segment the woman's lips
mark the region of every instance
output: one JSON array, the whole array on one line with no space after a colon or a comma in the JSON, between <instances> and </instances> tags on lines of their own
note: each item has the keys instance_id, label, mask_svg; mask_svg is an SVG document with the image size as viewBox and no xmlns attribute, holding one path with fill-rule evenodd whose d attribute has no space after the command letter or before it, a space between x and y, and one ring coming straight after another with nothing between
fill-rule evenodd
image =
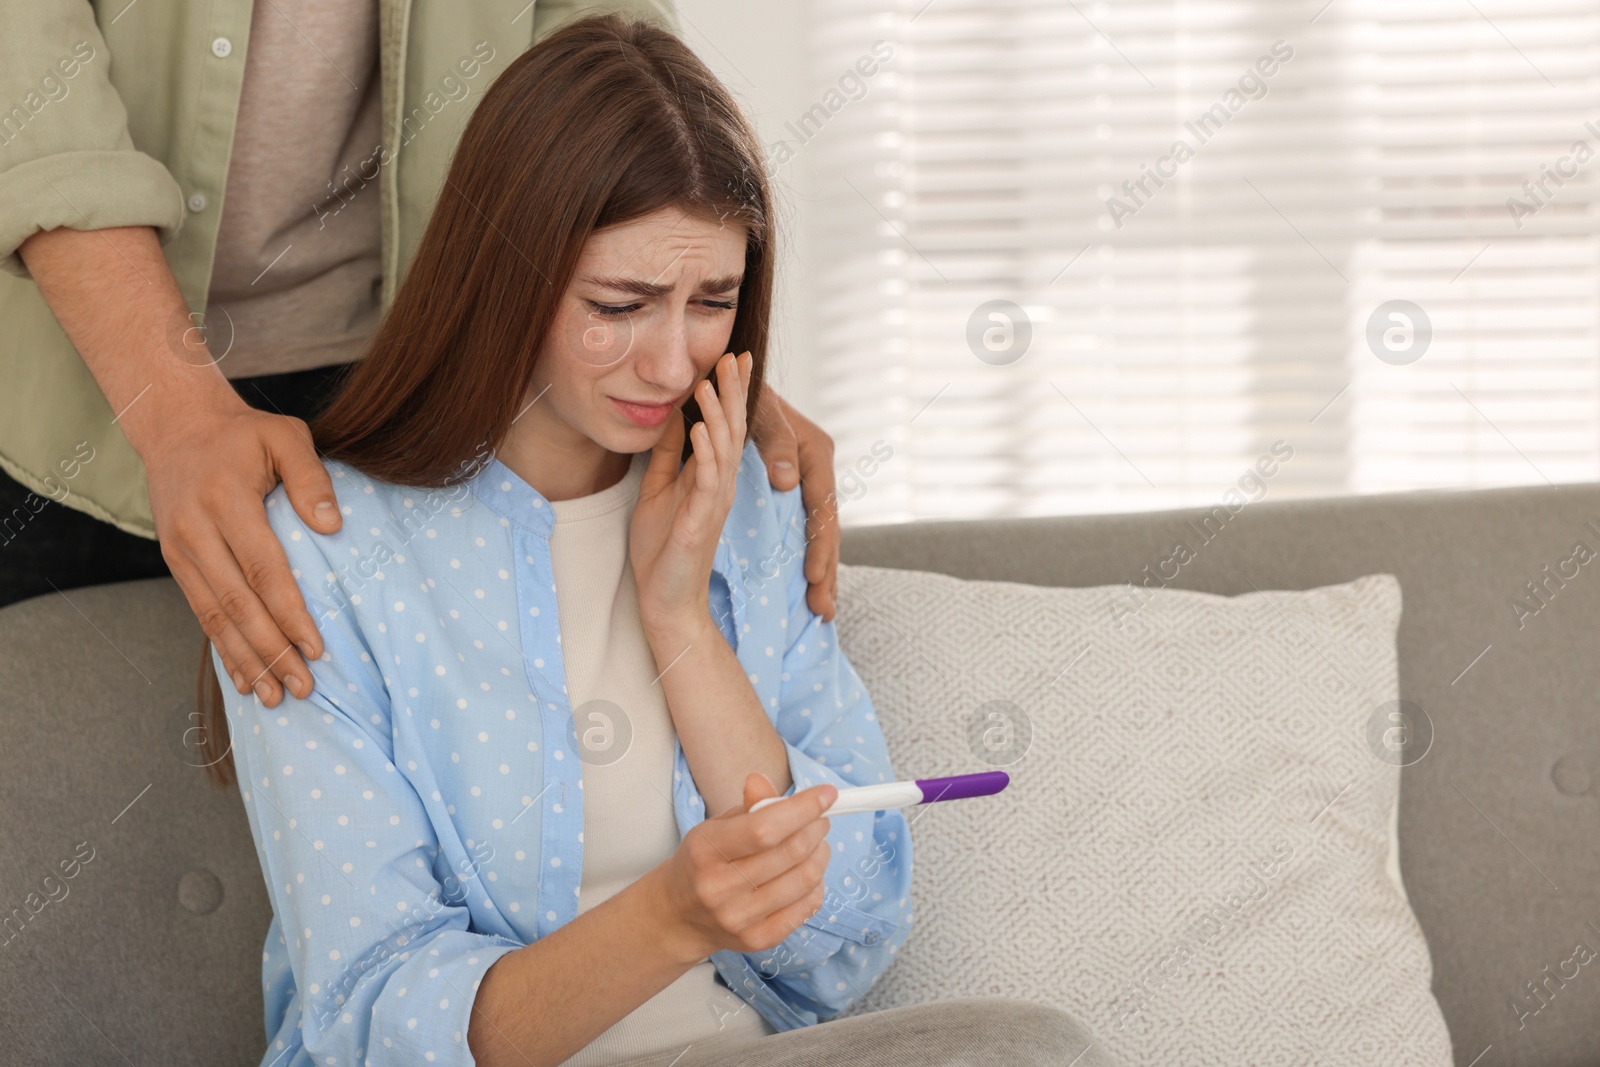
<instances>
[{"instance_id":1,"label":"woman's lips","mask_svg":"<svg viewBox=\"0 0 1600 1067\"><path fill-rule=\"evenodd\" d=\"M654 427L663 424L675 408L671 403L651 404L644 404L625 401L610 396L611 402L628 418L637 425L644 427Z\"/></svg>"}]
</instances>

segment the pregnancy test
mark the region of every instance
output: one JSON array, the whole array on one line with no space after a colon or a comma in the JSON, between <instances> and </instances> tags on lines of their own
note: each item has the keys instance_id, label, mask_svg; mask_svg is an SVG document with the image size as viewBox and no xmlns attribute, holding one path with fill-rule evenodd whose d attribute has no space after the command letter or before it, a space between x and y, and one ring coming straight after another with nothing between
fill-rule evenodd
<instances>
[{"instance_id":1,"label":"pregnancy test","mask_svg":"<svg viewBox=\"0 0 1600 1067\"><path fill-rule=\"evenodd\" d=\"M824 817L875 811L941 801L970 798L997 794L1009 785L1009 775L1003 771L989 771L954 776L887 783L840 789L834 803L822 813ZM756 802L749 811L755 812L786 797L771 797Z\"/></svg>"}]
</instances>

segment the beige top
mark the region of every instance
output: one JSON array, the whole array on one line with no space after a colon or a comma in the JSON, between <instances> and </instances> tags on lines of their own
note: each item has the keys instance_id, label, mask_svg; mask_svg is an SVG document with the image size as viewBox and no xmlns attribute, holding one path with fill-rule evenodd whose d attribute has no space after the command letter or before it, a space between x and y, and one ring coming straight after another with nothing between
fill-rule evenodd
<instances>
[{"instance_id":1,"label":"beige top","mask_svg":"<svg viewBox=\"0 0 1600 1067\"><path fill-rule=\"evenodd\" d=\"M614 486L582 498L552 502L555 523L550 541L567 686L583 761L583 848L578 913L582 914L630 884L673 853L681 840L671 803L676 734L642 625L628 547L631 518L649 453L636 454L627 475ZM702 961L569 1058L561 1067L595 1067L732 1037L744 1040L775 1034L774 1028L725 984L709 960Z\"/></svg>"},{"instance_id":2,"label":"beige top","mask_svg":"<svg viewBox=\"0 0 1600 1067\"><path fill-rule=\"evenodd\" d=\"M326 3L315 0L258 0L253 7L236 128L230 156L205 320L208 345L228 378L303 370L358 359L381 317L381 220L377 182L381 120L377 0Z\"/></svg>"}]
</instances>

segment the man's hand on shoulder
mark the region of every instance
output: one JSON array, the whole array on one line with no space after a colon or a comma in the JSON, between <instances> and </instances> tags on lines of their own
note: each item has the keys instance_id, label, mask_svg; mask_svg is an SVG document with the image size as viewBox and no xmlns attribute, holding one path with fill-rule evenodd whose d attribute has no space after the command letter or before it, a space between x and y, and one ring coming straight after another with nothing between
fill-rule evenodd
<instances>
[{"instance_id":1,"label":"man's hand on shoulder","mask_svg":"<svg viewBox=\"0 0 1600 1067\"><path fill-rule=\"evenodd\" d=\"M799 484L806 517L807 546L805 572L808 583L807 602L813 612L831 622L837 607L837 570L840 543L833 458L834 446L832 438L769 387L762 390L751 433L767 465L769 479L775 490L786 491Z\"/></svg>"},{"instance_id":2,"label":"man's hand on shoulder","mask_svg":"<svg viewBox=\"0 0 1600 1067\"><path fill-rule=\"evenodd\" d=\"M220 372L191 316L151 226L132 226L81 231L63 227L33 234L18 249L46 301L93 374L119 424L146 467L151 507L162 555L242 696L254 689L269 708L281 701L283 681L299 697L311 693L312 674L293 645L315 660L322 655L322 641L291 572L284 550L268 524L263 499L281 480L297 512L312 530L331 534L342 525L332 486L303 420L250 409Z\"/></svg>"},{"instance_id":3,"label":"man's hand on shoulder","mask_svg":"<svg viewBox=\"0 0 1600 1067\"><path fill-rule=\"evenodd\" d=\"M181 425L144 453L151 504L163 556L241 695L254 690L268 708L282 700L281 682L297 697L309 696L313 682L306 660L320 658L324 646L292 573L284 548L269 524L263 500L281 480L292 507L312 532L333 533L342 524L332 485L303 420L254 410L240 401L219 411L207 411Z\"/></svg>"}]
</instances>

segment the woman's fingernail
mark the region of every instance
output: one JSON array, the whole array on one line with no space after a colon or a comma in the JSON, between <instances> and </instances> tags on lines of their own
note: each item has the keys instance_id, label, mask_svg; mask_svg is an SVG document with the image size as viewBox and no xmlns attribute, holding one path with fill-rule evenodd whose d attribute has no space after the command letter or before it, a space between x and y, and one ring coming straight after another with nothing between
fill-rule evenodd
<instances>
[{"instance_id":1,"label":"woman's fingernail","mask_svg":"<svg viewBox=\"0 0 1600 1067\"><path fill-rule=\"evenodd\" d=\"M248 690L241 672L235 671L231 674L236 690L243 696Z\"/></svg>"},{"instance_id":2,"label":"woman's fingernail","mask_svg":"<svg viewBox=\"0 0 1600 1067\"><path fill-rule=\"evenodd\" d=\"M785 460L778 460L773 463L775 468L786 470L792 470L793 466L791 463Z\"/></svg>"},{"instance_id":3,"label":"woman's fingernail","mask_svg":"<svg viewBox=\"0 0 1600 1067\"><path fill-rule=\"evenodd\" d=\"M261 700L265 701L270 698L271 692L270 686L264 680L260 680L255 684L254 689L255 693Z\"/></svg>"},{"instance_id":4,"label":"woman's fingernail","mask_svg":"<svg viewBox=\"0 0 1600 1067\"><path fill-rule=\"evenodd\" d=\"M299 647L303 655L308 661L316 658L313 653L312 647L309 642L302 642Z\"/></svg>"},{"instance_id":5,"label":"woman's fingernail","mask_svg":"<svg viewBox=\"0 0 1600 1067\"><path fill-rule=\"evenodd\" d=\"M335 505L330 501L324 500L317 503L314 508L314 514L319 523L326 525L336 521L337 512Z\"/></svg>"}]
</instances>

